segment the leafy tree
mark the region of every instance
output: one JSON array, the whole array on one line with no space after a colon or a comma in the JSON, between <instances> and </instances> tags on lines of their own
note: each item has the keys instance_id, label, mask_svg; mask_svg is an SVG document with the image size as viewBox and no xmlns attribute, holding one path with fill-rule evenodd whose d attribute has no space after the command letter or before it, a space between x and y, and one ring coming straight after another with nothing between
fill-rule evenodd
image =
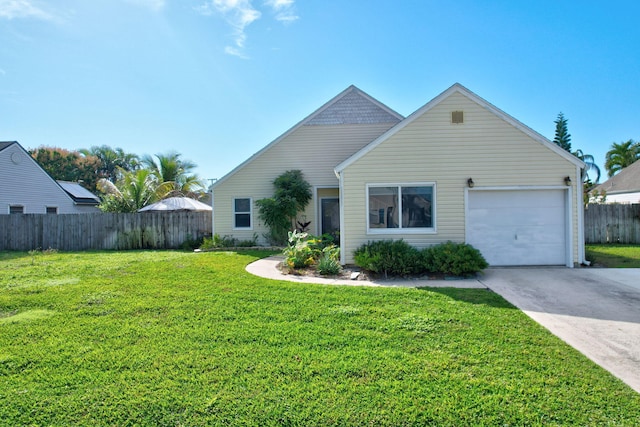
<instances>
[{"instance_id":1,"label":"leafy tree","mask_svg":"<svg viewBox=\"0 0 640 427\"><path fill-rule=\"evenodd\" d=\"M99 206L102 211L107 212L135 212L157 200L155 182L149 169L143 169L131 172L121 169L117 172L121 177L115 184L105 178L98 180L98 188L103 193L102 202Z\"/></svg>"},{"instance_id":2,"label":"leafy tree","mask_svg":"<svg viewBox=\"0 0 640 427\"><path fill-rule=\"evenodd\" d=\"M172 152L165 154L156 154L155 159L151 156L147 155L143 156L141 160L143 165L147 167L151 173L155 182L157 195L160 200L168 197L181 196L196 198L200 197L205 190L205 186L202 180L195 174L191 173L196 166L196 164L190 161L181 159L181 155L176 152Z\"/></svg>"},{"instance_id":3,"label":"leafy tree","mask_svg":"<svg viewBox=\"0 0 640 427\"><path fill-rule=\"evenodd\" d=\"M55 179L73 182L78 182L90 191L95 191L98 178L96 171L99 167L100 161L96 156L90 155L83 155L77 151L70 151L62 148L42 146L29 151L30 155L36 160L45 171Z\"/></svg>"},{"instance_id":4,"label":"leafy tree","mask_svg":"<svg viewBox=\"0 0 640 427\"><path fill-rule=\"evenodd\" d=\"M557 118L554 122L556 125L555 136L553 142L560 147L568 152L571 152L571 136L568 132L567 125L568 120L564 116L562 112L560 112Z\"/></svg>"},{"instance_id":5,"label":"leafy tree","mask_svg":"<svg viewBox=\"0 0 640 427\"><path fill-rule=\"evenodd\" d=\"M299 170L290 170L277 177L273 183L275 189L273 198L267 198L255 201L259 211L259 216L269 228L270 232L267 237L273 244L284 244L287 240L288 236L288 232L295 229L295 222L297 214L305 209L312 197L311 186L304 178L303 173Z\"/></svg>"},{"instance_id":6,"label":"leafy tree","mask_svg":"<svg viewBox=\"0 0 640 427\"><path fill-rule=\"evenodd\" d=\"M629 166L640 158L640 144L631 139L622 143L613 143L610 150L606 153L605 160L605 167L607 170L609 178L624 168Z\"/></svg>"},{"instance_id":7,"label":"leafy tree","mask_svg":"<svg viewBox=\"0 0 640 427\"><path fill-rule=\"evenodd\" d=\"M139 158L136 154L127 153L121 148L112 148L106 145L101 146L93 146L89 149L81 149L80 152L86 156L96 156L100 161L100 165L96 172L99 178L106 178L114 184L120 176L120 171L134 171L140 168L140 163Z\"/></svg>"}]
</instances>

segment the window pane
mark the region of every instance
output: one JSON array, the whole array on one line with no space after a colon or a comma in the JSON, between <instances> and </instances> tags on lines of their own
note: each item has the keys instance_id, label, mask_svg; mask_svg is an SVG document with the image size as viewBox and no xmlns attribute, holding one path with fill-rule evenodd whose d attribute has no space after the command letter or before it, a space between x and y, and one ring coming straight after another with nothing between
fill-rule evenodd
<instances>
[{"instance_id":1,"label":"window pane","mask_svg":"<svg viewBox=\"0 0 640 427\"><path fill-rule=\"evenodd\" d=\"M432 211L433 187L429 186L423 187L402 187L402 228L433 228Z\"/></svg>"},{"instance_id":2,"label":"window pane","mask_svg":"<svg viewBox=\"0 0 640 427\"><path fill-rule=\"evenodd\" d=\"M246 198L243 198L239 199L235 199L235 212L250 212L250 199Z\"/></svg>"},{"instance_id":3,"label":"window pane","mask_svg":"<svg viewBox=\"0 0 640 427\"><path fill-rule=\"evenodd\" d=\"M20 214L24 213L24 207L22 206L10 206L9 211L10 214Z\"/></svg>"},{"instance_id":4,"label":"window pane","mask_svg":"<svg viewBox=\"0 0 640 427\"><path fill-rule=\"evenodd\" d=\"M235 217L235 228L249 228L251 227L250 214L236 214Z\"/></svg>"},{"instance_id":5,"label":"window pane","mask_svg":"<svg viewBox=\"0 0 640 427\"><path fill-rule=\"evenodd\" d=\"M396 228L399 226L398 197L398 187L369 187L369 220L370 228Z\"/></svg>"}]
</instances>

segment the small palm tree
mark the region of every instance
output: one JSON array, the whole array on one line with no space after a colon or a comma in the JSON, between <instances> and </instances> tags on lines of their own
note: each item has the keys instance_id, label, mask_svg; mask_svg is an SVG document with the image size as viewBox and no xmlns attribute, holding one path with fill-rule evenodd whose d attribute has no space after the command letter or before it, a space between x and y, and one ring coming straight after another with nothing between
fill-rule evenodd
<instances>
[{"instance_id":1,"label":"small palm tree","mask_svg":"<svg viewBox=\"0 0 640 427\"><path fill-rule=\"evenodd\" d=\"M640 144L631 139L622 143L613 143L610 150L606 153L605 160L605 167L607 170L609 178L624 168L630 165L640 158Z\"/></svg>"},{"instance_id":2,"label":"small palm tree","mask_svg":"<svg viewBox=\"0 0 640 427\"><path fill-rule=\"evenodd\" d=\"M176 196L184 196L197 198L203 193L205 186L201 179L195 174L190 172L196 167L196 164L190 161L181 159L181 155L175 152L171 152L167 154L156 154L154 158L148 155L142 157L142 163L148 168L154 179L156 184L156 191L159 199Z\"/></svg>"},{"instance_id":3,"label":"small palm tree","mask_svg":"<svg viewBox=\"0 0 640 427\"><path fill-rule=\"evenodd\" d=\"M106 212L135 212L157 200L155 183L149 170L143 169L133 172L125 171L120 168L119 173L122 177L115 184L105 178L98 180L98 189L104 194L100 208Z\"/></svg>"}]
</instances>

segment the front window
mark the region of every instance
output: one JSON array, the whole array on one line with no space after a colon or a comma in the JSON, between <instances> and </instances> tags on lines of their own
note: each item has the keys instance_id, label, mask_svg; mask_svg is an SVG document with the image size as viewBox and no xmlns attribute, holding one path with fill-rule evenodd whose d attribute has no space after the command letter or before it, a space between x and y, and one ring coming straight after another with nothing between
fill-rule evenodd
<instances>
[{"instance_id":1,"label":"front window","mask_svg":"<svg viewBox=\"0 0 640 427\"><path fill-rule=\"evenodd\" d=\"M435 184L421 184L379 185L371 185L367 186L368 194L368 231L373 232L385 232L402 230L412 232L433 232L435 228L434 214L435 210L434 204Z\"/></svg>"},{"instance_id":2,"label":"front window","mask_svg":"<svg viewBox=\"0 0 640 427\"><path fill-rule=\"evenodd\" d=\"M252 203L250 198L235 198L234 201L234 229L251 229L252 226L251 221L251 207Z\"/></svg>"}]
</instances>

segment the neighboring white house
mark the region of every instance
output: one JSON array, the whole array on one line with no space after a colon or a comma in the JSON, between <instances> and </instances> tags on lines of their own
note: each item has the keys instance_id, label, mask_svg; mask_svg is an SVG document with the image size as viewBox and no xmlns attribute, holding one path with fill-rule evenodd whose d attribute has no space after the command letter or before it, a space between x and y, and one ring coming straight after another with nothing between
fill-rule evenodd
<instances>
[{"instance_id":1,"label":"neighboring white house","mask_svg":"<svg viewBox=\"0 0 640 427\"><path fill-rule=\"evenodd\" d=\"M60 214L100 212L97 206L100 202L99 198L76 183L54 180L29 154L18 142L0 142L0 214L20 213L33 214Z\"/></svg>"},{"instance_id":2,"label":"neighboring white house","mask_svg":"<svg viewBox=\"0 0 640 427\"><path fill-rule=\"evenodd\" d=\"M618 173L593 189L590 193L593 199L594 193L601 197L604 192L606 194L605 203L612 203L635 204L640 203L640 161L636 161L627 167L623 169Z\"/></svg>"},{"instance_id":3,"label":"neighboring white house","mask_svg":"<svg viewBox=\"0 0 640 427\"><path fill-rule=\"evenodd\" d=\"M255 200L272 196L274 179L286 170L300 169L313 188L313 200L300 220L311 221L311 232L318 234L339 228L342 263L352 263L354 249L371 240L402 239L419 248L447 241L466 242L478 248L491 265L574 265L584 261L581 161L459 84L455 84L405 119L353 86L343 92L214 184L213 189L214 212L213 221L214 233L242 238L255 232L261 235L266 231L255 210Z\"/></svg>"}]
</instances>

